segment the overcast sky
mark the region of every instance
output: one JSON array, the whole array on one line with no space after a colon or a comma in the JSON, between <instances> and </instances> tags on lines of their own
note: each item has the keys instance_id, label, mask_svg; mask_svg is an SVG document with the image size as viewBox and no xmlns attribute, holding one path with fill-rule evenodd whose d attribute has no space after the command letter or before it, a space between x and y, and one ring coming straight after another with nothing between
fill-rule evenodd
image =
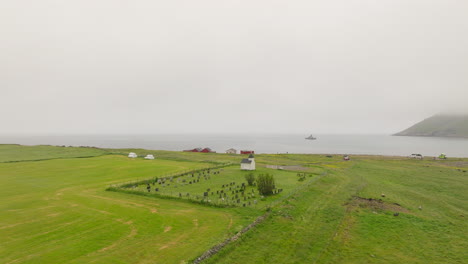
<instances>
[{"instance_id":1,"label":"overcast sky","mask_svg":"<svg viewBox=\"0 0 468 264\"><path fill-rule=\"evenodd\" d=\"M468 0L324 0L292 1L253 0L245 1L204 0L170 1L137 0L2 0L0 6L0 133L200 133L204 132L335 133L394 133L438 112L468 112Z\"/></svg>"}]
</instances>

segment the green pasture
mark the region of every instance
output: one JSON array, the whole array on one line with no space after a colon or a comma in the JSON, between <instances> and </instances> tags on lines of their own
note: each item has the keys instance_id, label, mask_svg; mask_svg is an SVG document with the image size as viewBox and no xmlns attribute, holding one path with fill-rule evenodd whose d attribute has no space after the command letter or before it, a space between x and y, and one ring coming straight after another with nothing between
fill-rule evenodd
<instances>
[{"instance_id":1,"label":"green pasture","mask_svg":"<svg viewBox=\"0 0 468 264\"><path fill-rule=\"evenodd\" d=\"M258 166L254 174L269 173L275 176L277 188L282 188L284 192L260 199L257 207L235 207L223 208L197 204L178 198L178 193L189 193L200 197L210 188L208 199L219 198L215 193L231 182L242 183L247 172L240 171L238 164L242 156L238 155L141 150L80 148L43 146L27 147L15 145L0 145L0 263L189 263L209 248L235 234L265 212L266 206L271 213L267 219L203 263L466 263L468 243L468 191L468 159L428 160L416 160L400 157L368 156L351 156L351 161L343 161L341 156L282 154L254 155ZM108 187L174 175L221 165L228 162L237 164L214 170L220 172L193 184L184 184L193 177L186 175L166 182L164 188L156 181L148 195L145 183L128 190L133 193L105 191ZM141 155L152 154L156 156L156 160L132 159L125 157L131 151ZM301 181L297 173L305 173L306 177ZM284 170L270 169L274 165Z\"/></svg>"},{"instance_id":2,"label":"green pasture","mask_svg":"<svg viewBox=\"0 0 468 264\"><path fill-rule=\"evenodd\" d=\"M256 229L246 234L244 239L225 248L217 255L205 263L465 263L468 258L468 224L466 220L468 209L468 198L467 185L468 181L467 160L450 161L420 161L391 157L353 157L352 161L332 170L324 177L320 177L304 190L296 193L274 209L274 215ZM376 207L362 200L356 201L356 197L379 199L383 201Z\"/></svg>"},{"instance_id":3,"label":"green pasture","mask_svg":"<svg viewBox=\"0 0 468 264\"><path fill-rule=\"evenodd\" d=\"M12 162L25 161L44 160L62 158L74 158L91 157L103 155L109 153L105 150L91 147L61 147L45 145L37 146L25 146L10 144L0 144L0 162Z\"/></svg>"},{"instance_id":4,"label":"green pasture","mask_svg":"<svg viewBox=\"0 0 468 264\"><path fill-rule=\"evenodd\" d=\"M112 184L132 179L136 180L180 171L207 167L206 163L159 160L130 159L123 156L107 155L92 158L62 159L28 162L0 163L0 263L181 263L196 257L212 245L235 233L254 219L256 215L244 210L241 215L234 210L228 210L172 201L105 191L106 187Z\"/></svg>"}]
</instances>

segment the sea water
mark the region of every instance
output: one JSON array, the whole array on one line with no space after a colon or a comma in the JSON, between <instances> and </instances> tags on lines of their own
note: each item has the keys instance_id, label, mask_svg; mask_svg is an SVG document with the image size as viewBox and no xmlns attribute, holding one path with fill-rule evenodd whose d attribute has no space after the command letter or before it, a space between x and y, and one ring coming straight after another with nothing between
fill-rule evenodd
<instances>
[{"instance_id":1,"label":"sea water","mask_svg":"<svg viewBox=\"0 0 468 264\"><path fill-rule=\"evenodd\" d=\"M239 150L253 150L257 153L296 153L319 154L362 154L407 156L414 153L418 153L427 156L437 156L443 152L449 157L468 157L468 139L458 138L414 137L408 137L384 135L348 135L314 134L317 140L305 140L308 135L292 134L150 134L144 135L0 135L0 143L7 144L40 145L92 146L110 148L143 148L147 149L180 151L200 147L208 147L219 153L224 153L227 149L232 148Z\"/></svg>"}]
</instances>

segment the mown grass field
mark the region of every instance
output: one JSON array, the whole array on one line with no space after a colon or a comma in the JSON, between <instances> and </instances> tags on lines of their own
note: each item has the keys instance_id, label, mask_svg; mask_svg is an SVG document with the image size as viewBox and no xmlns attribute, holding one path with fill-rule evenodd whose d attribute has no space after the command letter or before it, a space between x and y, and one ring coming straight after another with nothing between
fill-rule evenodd
<instances>
[{"instance_id":1,"label":"mown grass field","mask_svg":"<svg viewBox=\"0 0 468 264\"><path fill-rule=\"evenodd\" d=\"M28 162L0 163L0 263L180 263L200 255L207 248L235 232L242 226L248 224L253 218L249 212L238 213L234 211L166 200L157 200L145 197L105 191L107 185L132 179L146 178L178 171L206 167L206 163L157 160L129 159L123 156L107 155L90 158L56 159ZM72 149L74 153L83 150L88 155L87 149ZM51 157L58 157L54 153Z\"/></svg>"},{"instance_id":2,"label":"mown grass field","mask_svg":"<svg viewBox=\"0 0 468 264\"><path fill-rule=\"evenodd\" d=\"M98 156L108 154L108 151L101 149L89 147L84 147L80 148L74 147L59 147L46 145L36 146L24 146L8 144L0 144L0 162L7 162L30 161L44 160L60 158L82 158Z\"/></svg>"},{"instance_id":3,"label":"mown grass field","mask_svg":"<svg viewBox=\"0 0 468 264\"><path fill-rule=\"evenodd\" d=\"M190 203L182 200L104 191L108 186L212 166L220 163L240 161L240 155L188 153L161 151L142 151L156 155L156 160L131 159L119 154L127 154L130 150L105 150L85 148L25 147L13 145L0 145L0 263L186 263L201 255L207 249L239 231L265 212L265 208L219 208ZM271 213L268 219L203 263L467 263L468 225L466 220L468 212L468 159L428 160L412 160L400 157L354 156L347 163L338 156L280 154L282 155L255 155L259 172L271 172L286 189L276 197L268 197L264 203L271 205ZM214 182L207 181L200 185L184 185L186 192L199 192L208 187L216 190L222 182L242 179L243 174L233 166L225 169ZM294 166L294 171L268 170L265 165ZM314 175L302 181L297 180L298 170ZM16 153L9 158L9 151Z\"/></svg>"},{"instance_id":4,"label":"mown grass field","mask_svg":"<svg viewBox=\"0 0 468 264\"><path fill-rule=\"evenodd\" d=\"M468 224L466 219L468 211L467 173L468 161L419 161L400 158L370 157L353 157L352 161L336 168L326 176L314 182L308 188L298 192L274 210L274 216L244 237L240 242L232 244L206 263L468 263ZM354 197L381 199L383 203L371 203Z\"/></svg>"}]
</instances>

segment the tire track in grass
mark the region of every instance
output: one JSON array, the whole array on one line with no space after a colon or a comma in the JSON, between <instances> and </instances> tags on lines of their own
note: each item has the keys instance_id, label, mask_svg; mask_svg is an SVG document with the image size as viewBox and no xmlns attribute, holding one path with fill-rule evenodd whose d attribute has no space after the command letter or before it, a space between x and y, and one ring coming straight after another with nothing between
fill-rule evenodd
<instances>
[{"instance_id":1,"label":"tire track in grass","mask_svg":"<svg viewBox=\"0 0 468 264\"><path fill-rule=\"evenodd\" d=\"M108 246L100 249L95 252L99 252L99 253L107 251L114 248L125 240L136 236L138 232L138 230L133 223L133 221L129 221L125 222L124 220L120 219L118 219L114 220L125 225L128 225L130 228L130 233L126 236L120 239Z\"/></svg>"}]
</instances>

